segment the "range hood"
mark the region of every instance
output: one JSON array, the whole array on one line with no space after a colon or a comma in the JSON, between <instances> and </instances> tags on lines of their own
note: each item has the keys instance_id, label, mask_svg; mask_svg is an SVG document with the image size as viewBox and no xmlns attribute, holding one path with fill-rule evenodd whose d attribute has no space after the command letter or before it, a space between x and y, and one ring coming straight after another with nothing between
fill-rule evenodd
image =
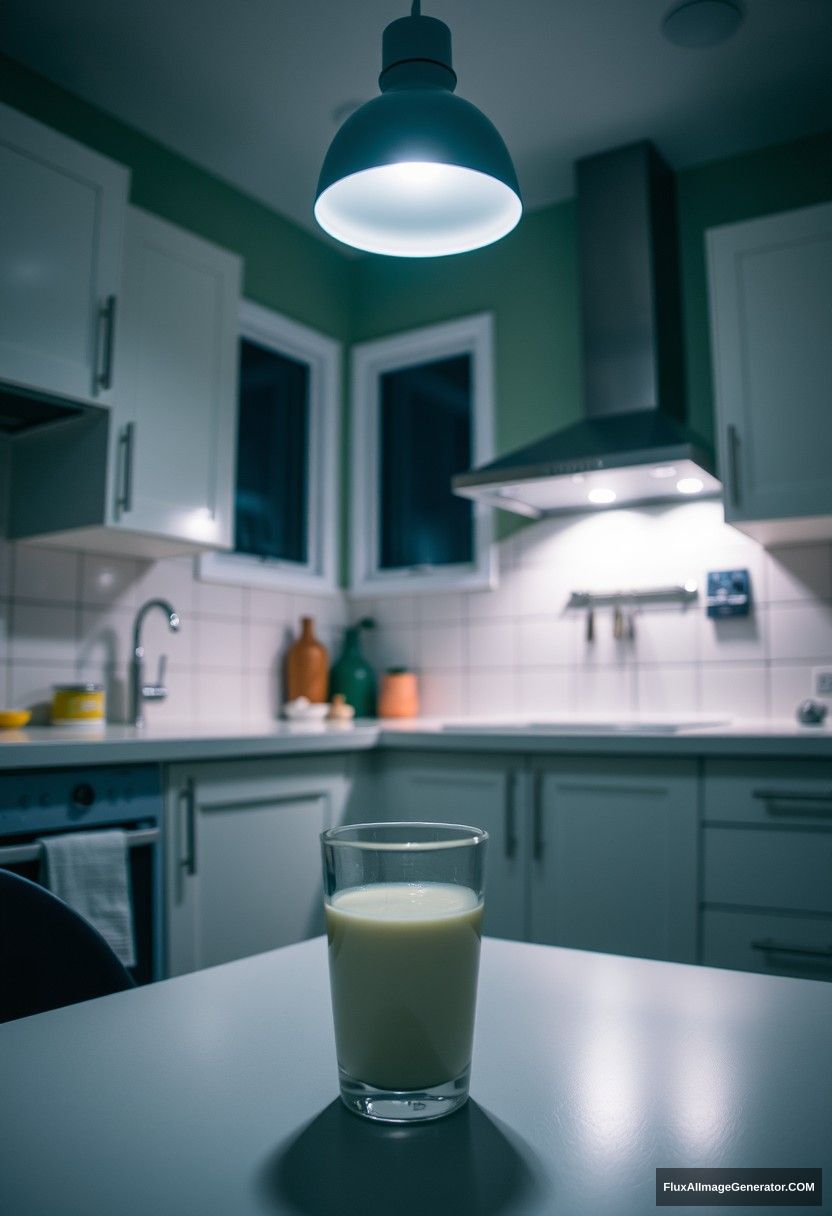
<instances>
[{"instance_id":1,"label":"range hood","mask_svg":"<svg viewBox=\"0 0 832 1216\"><path fill-rule=\"evenodd\" d=\"M576 164L579 264L584 376L584 419L453 480L454 493L533 518L544 515L716 495L721 492L710 447L684 424L684 387L674 177L651 143L645 141L581 160Z\"/></svg>"}]
</instances>

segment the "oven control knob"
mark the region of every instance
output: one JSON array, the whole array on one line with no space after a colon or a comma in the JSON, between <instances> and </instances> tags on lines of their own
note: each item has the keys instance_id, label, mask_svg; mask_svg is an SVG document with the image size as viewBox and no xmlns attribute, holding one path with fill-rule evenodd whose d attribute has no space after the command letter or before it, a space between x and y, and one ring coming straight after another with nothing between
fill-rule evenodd
<instances>
[{"instance_id":1,"label":"oven control knob","mask_svg":"<svg viewBox=\"0 0 832 1216\"><path fill-rule=\"evenodd\" d=\"M95 792L93 787L88 783L79 783L72 791L71 796L71 800L74 806L80 809L87 809L92 806L95 801Z\"/></svg>"}]
</instances>

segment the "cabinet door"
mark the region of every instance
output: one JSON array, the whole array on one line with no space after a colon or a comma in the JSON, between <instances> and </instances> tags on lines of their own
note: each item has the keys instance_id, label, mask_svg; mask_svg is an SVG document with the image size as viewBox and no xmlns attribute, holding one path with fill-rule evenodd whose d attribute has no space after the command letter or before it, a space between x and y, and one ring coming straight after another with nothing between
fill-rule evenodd
<instances>
[{"instance_id":1,"label":"cabinet door","mask_svg":"<svg viewBox=\"0 0 832 1216\"><path fill-rule=\"evenodd\" d=\"M122 230L129 178L127 170L4 105L0 105L0 317L0 380L32 390L101 405L109 404L114 310L120 283Z\"/></svg>"},{"instance_id":2,"label":"cabinet door","mask_svg":"<svg viewBox=\"0 0 832 1216\"><path fill-rule=\"evenodd\" d=\"M523 876L526 836L522 805L523 777L509 761L486 756L408 756L385 757L384 806L382 817L391 820L416 820L465 824L485 829L489 834L486 859L486 883L484 931L492 936L521 940L525 937L523 886Z\"/></svg>"},{"instance_id":3,"label":"cabinet door","mask_svg":"<svg viewBox=\"0 0 832 1216\"><path fill-rule=\"evenodd\" d=\"M726 518L730 521L774 520L832 515L832 411L829 407L829 386L832 382L832 204L825 204L713 230L707 234L713 359L721 474L726 486Z\"/></svg>"},{"instance_id":4,"label":"cabinet door","mask_svg":"<svg viewBox=\"0 0 832 1216\"><path fill-rule=\"evenodd\" d=\"M600 759L591 761L563 760L536 767L533 777L532 808L531 938L537 942L612 953L685 962L696 961L697 885L697 780L695 763Z\"/></svg>"},{"instance_id":5,"label":"cabinet door","mask_svg":"<svg viewBox=\"0 0 832 1216\"><path fill-rule=\"evenodd\" d=\"M232 544L233 488L236 436L236 391L240 260L234 255L139 210L130 207L125 228L124 297L117 328L116 407L111 439L109 494L111 521L126 529L193 542L196 546L228 548Z\"/></svg>"},{"instance_id":6,"label":"cabinet door","mask_svg":"<svg viewBox=\"0 0 832 1216\"><path fill-rule=\"evenodd\" d=\"M297 942L324 932L319 833L343 818L349 788L348 763L336 757L314 757L314 763L303 759L214 763L171 767L168 784L168 825L167 974L176 975Z\"/></svg>"}]
</instances>

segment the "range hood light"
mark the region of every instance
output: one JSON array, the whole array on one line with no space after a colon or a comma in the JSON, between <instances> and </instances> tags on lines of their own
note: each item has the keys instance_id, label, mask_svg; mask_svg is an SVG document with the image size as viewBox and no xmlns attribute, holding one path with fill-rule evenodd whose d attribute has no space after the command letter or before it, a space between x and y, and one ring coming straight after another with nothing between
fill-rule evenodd
<instances>
[{"instance_id":1,"label":"range hood light","mask_svg":"<svg viewBox=\"0 0 832 1216\"><path fill-rule=\"evenodd\" d=\"M664 479L676 476L678 472L674 466L664 465L653 468L650 472L651 477L658 479Z\"/></svg>"},{"instance_id":2,"label":"range hood light","mask_svg":"<svg viewBox=\"0 0 832 1216\"><path fill-rule=\"evenodd\" d=\"M454 94L457 78L452 66L450 29L441 20L421 15L420 0L413 0L411 15L392 22L384 31L380 93L347 117L330 144L320 173L314 210L316 220L327 233L346 244L371 253L408 257L444 256L476 249L501 239L515 227L523 213L520 192L511 157L498 131L476 107Z\"/></svg>"},{"instance_id":3,"label":"range hood light","mask_svg":"<svg viewBox=\"0 0 832 1216\"><path fill-rule=\"evenodd\" d=\"M610 504L615 501L617 496L614 490L608 488L599 487L589 490L587 497L589 501L595 505L605 505Z\"/></svg>"},{"instance_id":4,"label":"range hood light","mask_svg":"<svg viewBox=\"0 0 832 1216\"><path fill-rule=\"evenodd\" d=\"M700 493L704 487L702 479L695 477L686 477L681 479L676 483L676 488L678 492L684 495L691 495Z\"/></svg>"}]
</instances>

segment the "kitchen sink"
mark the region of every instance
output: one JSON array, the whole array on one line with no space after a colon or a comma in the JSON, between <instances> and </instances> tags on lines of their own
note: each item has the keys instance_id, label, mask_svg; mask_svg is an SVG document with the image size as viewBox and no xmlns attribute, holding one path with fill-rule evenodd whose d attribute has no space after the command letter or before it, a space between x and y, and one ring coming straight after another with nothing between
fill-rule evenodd
<instances>
[{"instance_id":1,"label":"kitchen sink","mask_svg":"<svg viewBox=\"0 0 832 1216\"><path fill-rule=\"evenodd\" d=\"M441 730L453 733L487 733L504 734L508 733L535 734L674 734L689 730L711 728L726 725L726 720L685 720L679 721L623 720L570 720L539 722L472 722L443 724Z\"/></svg>"}]
</instances>

